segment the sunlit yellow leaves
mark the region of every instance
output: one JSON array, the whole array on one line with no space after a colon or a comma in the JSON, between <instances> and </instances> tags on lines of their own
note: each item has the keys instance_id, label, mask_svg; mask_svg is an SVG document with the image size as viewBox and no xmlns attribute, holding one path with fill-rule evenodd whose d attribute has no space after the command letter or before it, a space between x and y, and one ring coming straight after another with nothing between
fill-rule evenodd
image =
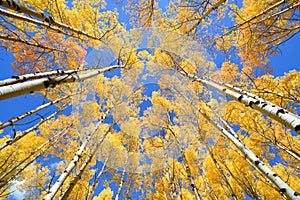
<instances>
[{"instance_id":1,"label":"sunlit yellow leaves","mask_svg":"<svg viewBox=\"0 0 300 200\"><path fill-rule=\"evenodd\" d=\"M47 181L48 181L50 177L48 175L50 171L48 167L44 167L40 165L42 164L37 164L30 166L24 170L22 174L24 182L18 186L18 190L22 191L20 192L25 192L25 191L34 193L34 188L31 187L31 186L34 182L35 186L35 188L41 190L43 189L46 182Z\"/></svg>"},{"instance_id":2,"label":"sunlit yellow leaves","mask_svg":"<svg viewBox=\"0 0 300 200\"><path fill-rule=\"evenodd\" d=\"M171 68L174 64L174 63L171 57L167 53L160 50L161 49L156 49L154 53L154 55L156 62L160 67L164 69L165 68Z\"/></svg>"},{"instance_id":3,"label":"sunlit yellow leaves","mask_svg":"<svg viewBox=\"0 0 300 200\"><path fill-rule=\"evenodd\" d=\"M222 63L222 67L217 71L217 79L218 79L223 82L230 83L236 80L237 80L238 76L238 65L232 63L227 61Z\"/></svg>"},{"instance_id":4,"label":"sunlit yellow leaves","mask_svg":"<svg viewBox=\"0 0 300 200\"><path fill-rule=\"evenodd\" d=\"M113 195L113 191L108 187L106 188L105 189L101 191L99 195L93 198L93 200L111 200Z\"/></svg>"},{"instance_id":5,"label":"sunlit yellow leaves","mask_svg":"<svg viewBox=\"0 0 300 200\"><path fill-rule=\"evenodd\" d=\"M228 51L232 44L231 45L230 37L228 36L224 36L220 38L217 34L216 36L216 46L217 50L222 51L226 51L224 52Z\"/></svg>"},{"instance_id":6,"label":"sunlit yellow leaves","mask_svg":"<svg viewBox=\"0 0 300 200\"><path fill-rule=\"evenodd\" d=\"M170 111L172 110L172 106L170 101L169 101L164 97L161 96L159 92L153 92L152 95L152 102L154 105L158 105L162 107L162 108L168 110L166 111Z\"/></svg>"},{"instance_id":7,"label":"sunlit yellow leaves","mask_svg":"<svg viewBox=\"0 0 300 200\"><path fill-rule=\"evenodd\" d=\"M240 140L270 167L267 162L277 160L289 165L276 164L272 168L288 183L298 190L297 171L299 163L295 155L299 155L299 137L293 135L280 124L269 119L260 113L235 101L226 102L215 98L216 94L201 84L178 73L196 75L206 80L213 78L217 82L235 84L295 113L300 93L299 89L300 75L295 69L281 77L274 77L269 74L262 75L254 73L258 65L263 73L269 72L267 65L270 48L279 44L290 34L295 20L286 19L294 16L291 10L274 19L268 14L278 14L282 6L274 8L268 13L261 13L277 2L261 0L244 0L242 9L237 5L225 3L221 0L201 1L172 1L164 14L158 6L162 2L145 0L138 2L133 0L129 0L130 13L140 18L135 24L160 27L147 30L125 26L119 22L119 8L114 10L106 9L106 3L102 0L85 1L79 0L72 1L72 6L64 0L48 1L21 0L21 3L53 17L52 18L96 37L103 37L100 41L66 30L54 31L33 26L17 20L9 20L15 26L10 30L6 30L4 26L0 26L1 33L15 33L15 36L44 46L49 48L34 47L24 43L6 42L2 45L14 54L14 68L20 73L31 71L48 71L52 69L84 69L86 51L94 48L98 50L106 49L113 54L109 63L125 65L125 68L78 83L50 88L41 93L48 99L55 99L80 90L81 94L63 103L72 103L72 111L64 113L45 123L35 132L30 133L17 142L0 152L0 176L12 167L21 168L21 160L32 153L31 159L42 152L42 159L46 164L53 159L59 159L58 163L45 167L43 163L24 161L29 167L24 171L19 173L17 178L24 180L29 177L22 186L24 190L46 190L52 175L58 176L62 174L87 136L91 136L88 143L75 167L59 190L57 196L68 187L87 157L97 147L96 152L78 181L68 199L84 199L96 177L95 169L100 169L99 163L107 162L103 169L107 174L97 181L106 187L95 199L111 199L116 190L108 187L115 184L122 183L121 191L127 190L128 198L138 190L150 199L194 199L192 181L203 199L229 199L235 195L237 199L244 199L246 195L254 198L265 196L273 199L280 198L280 194L265 182L265 178L248 163L244 154L239 152L210 122L222 123L217 114L224 118L234 129ZM209 54L220 56L216 50L224 52L228 55L220 68L214 72L216 64L207 58ZM230 11L234 22L232 29L225 28L216 22ZM229 60L237 55L242 62L237 64ZM4 136L0 140L1 144L5 143L9 137ZM155 89L146 90L150 84L155 85ZM102 122L92 135L98 121ZM39 145L48 144L37 152ZM199 113L199 109L204 112L208 119ZM127 198L123 192L120 198ZM193 33L193 38L186 37ZM53 139L58 133L63 133ZM121 181L123 171L125 175ZM253 18L250 22L244 21ZM146 35L149 41L145 42Z\"/></svg>"},{"instance_id":8,"label":"sunlit yellow leaves","mask_svg":"<svg viewBox=\"0 0 300 200\"><path fill-rule=\"evenodd\" d=\"M100 106L95 101L88 101L83 103L82 107L83 111L81 115L82 118L81 119L85 121L86 124L90 124L93 120L99 118L100 116Z\"/></svg>"},{"instance_id":9,"label":"sunlit yellow leaves","mask_svg":"<svg viewBox=\"0 0 300 200\"><path fill-rule=\"evenodd\" d=\"M195 199L194 193L193 195L188 189L183 188L181 192L181 198L178 199Z\"/></svg>"},{"instance_id":10,"label":"sunlit yellow leaves","mask_svg":"<svg viewBox=\"0 0 300 200\"><path fill-rule=\"evenodd\" d=\"M139 120L137 118L129 117L129 119L121 124L121 126L122 132L123 132L128 135L135 137L138 137L140 133Z\"/></svg>"}]
</instances>

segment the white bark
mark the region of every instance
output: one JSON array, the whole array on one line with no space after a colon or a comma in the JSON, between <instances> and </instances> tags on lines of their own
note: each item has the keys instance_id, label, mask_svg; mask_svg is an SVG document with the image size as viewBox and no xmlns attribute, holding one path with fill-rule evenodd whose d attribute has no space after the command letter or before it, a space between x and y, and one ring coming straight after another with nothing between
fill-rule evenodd
<instances>
[{"instance_id":1,"label":"white bark","mask_svg":"<svg viewBox=\"0 0 300 200\"><path fill-rule=\"evenodd\" d=\"M104 172L106 165L108 161L108 157L103 164L103 165L99 173L95 179L91 188L91 190L88 195L86 199L88 200L92 200L95 188L97 187L98 183L100 178Z\"/></svg>"},{"instance_id":2,"label":"white bark","mask_svg":"<svg viewBox=\"0 0 300 200\"><path fill-rule=\"evenodd\" d=\"M44 72L31 73L17 76L12 76L14 77L3 80L0 80L0 86L11 85L17 83L24 82L29 80L33 80L47 77L65 75L76 74L80 72L90 71L95 70L99 70L103 69L102 65L101 67L97 67L87 68L75 70L56 70L52 71Z\"/></svg>"},{"instance_id":3,"label":"white bark","mask_svg":"<svg viewBox=\"0 0 300 200\"><path fill-rule=\"evenodd\" d=\"M11 0L4 0L0 1L0 6L19 12L23 13L41 20L44 22L46 22L50 27L50 25L55 26L61 29L76 33L78 35L82 35L92 39L99 40L101 41L102 38L91 35L85 32L72 27L68 25L54 20L51 16L47 16L42 13L37 12L24 6L20 5L15 2Z\"/></svg>"},{"instance_id":4,"label":"white bark","mask_svg":"<svg viewBox=\"0 0 300 200\"><path fill-rule=\"evenodd\" d=\"M48 120L54 117L58 114L64 110L62 109L60 109L56 111L52 114L46 118L43 119L37 124L28 129L17 134L16 137L12 138L13 139L8 139L5 143L0 146L0 151L7 147L8 146L16 142L25 136L29 133L35 130L42 124Z\"/></svg>"},{"instance_id":5,"label":"white bark","mask_svg":"<svg viewBox=\"0 0 300 200\"><path fill-rule=\"evenodd\" d=\"M101 118L101 119L96 125L94 129L88 134L86 138L81 145L79 149L76 153L72 160L68 165L64 171L60 176L56 182L50 189L47 193L43 200L49 200L53 199L55 195L58 191L66 179L70 174L77 164L85 149L89 141L94 133L99 129L100 125L104 120L107 116L107 115L110 110L108 110Z\"/></svg>"},{"instance_id":6,"label":"white bark","mask_svg":"<svg viewBox=\"0 0 300 200\"><path fill-rule=\"evenodd\" d=\"M194 195L196 199L196 200L200 200L202 199L195 184L194 177L193 177L185 155L184 152L184 151L176 135L172 129L173 128L168 127L168 129L172 132L172 136L173 135L180 150L183 162L184 167L186 172L188 176L189 182L190 180L190 185L194 194Z\"/></svg>"},{"instance_id":7,"label":"white bark","mask_svg":"<svg viewBox=\"0 0 300 200\"><path fill-rule=\"evenodd\" d=\"M62 32L63 31L59 28L58 27L49 25L48 23L33 19L29 17L28 17L5 10L1 8L0 9L0 15L1 15L12 18L28 22L34 24L38 26L41 26L47 29L53 30L54 31L58 33L62 33L67 36L72 37L78 38L77 36L72 33Z\"/></svg>"},{"instance_id":8,"label":"white bark","mask_svg":"<svg viewBox=\"0 0 300 200\"><path fill-rule=\"evenodd\" d=\"M80 93L74 93L74 94L66 96L56 100L50 102L42 105L34 109L23 114L16 117L12 118L6 122L5 122L1 124L0 122L0 130L8 126L12 125L18 121L19 121L30 115L31 115L39 111L52 105L54 105L74 95L78 94Z\"/></svg>"},{"instance_id":9,"label":"white bark","mask_svg":"<svg viewBox=\"0 0 300 200\"><path fill-rule=\"evenodd\" d=\"M216 82L209 80L202 79L198 77L180 70L179 73L205 85L227 96L244 104L245 105L250 107L260 112L277 121L296 132L300 135L300 117L292 113L285 109L271 103L263 99L248 92L242 90L234 86L234 90L230 88L224 86Z\"/></svg>"},{"instance_id":10,"label":"white bark","mask_svg":"<svg viewBox=\"0 0 300 200\"><path fill-rule=\"evenodd\" d=\"M51 142L51 144L54 140L56 138L64 134L65 134L65 132L67 128L63 130L57 134L53 136L45 142L42 144L36 149L34 151L30 152L30 154L23 158L18 164L13 167L12 167L7 171L3 174L1 175L0 180L2 180L7 176L10 174L21 165L26 161L32 156L44 148L47 144ZM44 152L44 151L45 150L41 151ZM42 153L38 154L41 155L41 154Z\"/></svg>"},{"instance_id":11,"label":"white bark","mask_svg":"<svg viewBox=\"0 0 300 200\"><path fill-rule=\"evenodd\" d=\"M72 191L78 180L79 180L87 166L94 156L96 152L97 151L111 129L109 129L104 135L101 140L101 141L97 143L95 148L94 149L88 156L85 160L78 172L75 175L71 181L71 182L67 188L61 195L59 198L59 200L66 200Z\"/></svg>"},{"instance_id":12,"label":"white bark","mask_svg":"<svg viewBox=\"0 0 300 200\"><path fill-rule=\"evenodd\" d=\"M35 161L39 156L44 155L44 152L51 147L55 145L55 142L59 141L57 140L58 139L54 140L54 144L53 145L49 145L39 153L35 156L31 158L32 159L23 166L12 174L6 179L2 179L2 177L1 176L0 183L0 189L2 188L10 182L8 181L12 181L14 179L24 170ZM54 138L60 135L60 133L58 134L52 138L48 140L48 141L52 143ZM39 151L35 151L35 153L31 153L31 154L28 158L28 159L33 155ZM18 168L20 166L19 164ZM4 175L3 178L5 178Z\"/></svg>"},{"instance_id":13,"label":"white bark","mask_svg":"<svg viewBox=\"0 0 300 200\"><path fill-rule=\"evenodd\" d=\"M45 78L41 78L39 79L16 84L4 86L0 87L0 100L1 100L18 96L25 94L31 93L50 87L54 87L57 85L74 82L77 82L94 77L102 73L118 68L122 68L123 66L114 65L114 66L107 67L102 69L96 70L82 74L75 74L63 75L51 78L52 77Z\"/></svg>"},{"instance_id":14,"label":"white bark","mask_svg":"<svg viewBox=\"0 0 300 200\"><path fill-rule=\"evenodd\" d=\"M93 156L95 151L97 150L95 149L93 153L88 155L88 157L87 157L77 173L75 175L71 181L69 185L65 191L63 192L62 193L60 197L59 196L58 200L63 200L67 199L70 194L72 191L77 182L81 177L84 171L92 159Z\"/></svg>"},{"instance_id":15,"label":"white bark","mask_svg":"<svg viewBox=\"0 0 300 200\"><path fill-rule=\"evenodd\" d=\"M125 175L126 171L126 166L128 159L128 155L127 153L126 159L124 164L124 168L122 172L120 181L117 192L115 199L115 200L119 200L121 193L122 188L125 181L124 180Z\"/></svg>"},{"instance_id":16,"label":"white bark","mask_svg":"<svg viewBox=\"0 0 300 200\"><path fill-rule=\"evenodd\" d=\"M213 120L204 112L201 109L197 108L201 115L205 117L209 122L226 136L236 147L244 156L248 161L255 165L256 168L268 179L276 186L280 193L284 195L287 199L300 200L300 195L295 191L288 185L276 174L271 170L253 153L239 138L235 133L233 129L224 121L222 122L227 124L226 127L229 131L227 130L221 125Z\"/></svg>"}]
</instances>

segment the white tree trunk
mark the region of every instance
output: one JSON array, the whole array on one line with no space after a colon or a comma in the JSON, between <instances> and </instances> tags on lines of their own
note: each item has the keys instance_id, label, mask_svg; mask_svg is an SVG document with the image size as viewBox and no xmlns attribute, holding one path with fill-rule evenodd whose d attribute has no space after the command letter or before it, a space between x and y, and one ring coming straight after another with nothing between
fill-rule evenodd
<instances>
[{"instance_id":1,"label":"white tree trunk","mask_svg":"<svg viewBox=\"0 0 300 200\"><path fill-rule=\"evenodd\" d=\"M104 172L106 165L108 161L108 157L103 164L103 165L99 173L95 179L95 180L92 185L91 190L88 194L86 199L88 200L92 200L95 188L97 187L99 180Z\"/></svg>"},{"instance_id":2,"label":"white tree trunk","mask_svg":"<svg viewBox=\"0 0 300 200\"><path fill-rule=\"evenodd\" d=\"M56 100L50 102L42 105L34 109L23 114L16 117L12 118L6 122L0 124L0 130L8 126L12 125L18 121L19 121L39 111L52 105L54 105L62 101L63 100L68 98L74 95L78 94L80 93L75 93L70 95L69 95Z\"/></svg>"},{"instance_id":3,"label":"white tree trunk","mask_svg":"<svg viewBox=\"0 0 300 200\"><path fill-rule=\"evenodd\" d=\"M190 74L183 71L178 72L182 74L213 89L227 96L244 104L245 105L250 107L260 112L277 121L296 132L300 135L300 117L292 113L285 109L271 103L263 99L248 92L242 90L234 86L234 90L230 88L224 86L216 82L209 80L205 80L198 77Z\"/></svg>"},{"instance_id":4,"label":"white tree trunk","mask_svg":"<svg viewBox=\"0 0 300 200\"><path fill-rule=\"evenodd\" d=\"M49 143L53 143L54 139L64 134L65 134L65 133L68 128L67 126L67 128L63 130L57 134L48 139L47 141L42 144L36 149L34 151L30 152L30 154L23 158L18 164L13 167L12 167L7 171L3 174L1 175L0 180L2 180L7 176L10 174L21 165L26 161L32 156L41 150ZM46 150L41 151L43 152ZM38 154L41 155L41 154L42 153Z\"/></svg>"},{"instance_id":5,"label":"white tree trunk","mask_svg":"<svg viewBox=\"0 0 300 200\"><path fill-rule=\"evenodd\" d=\"M182 95L180 95L184 97L186 101L190 103L196 110L216 128L227 138L232 142L246 160L252 165L267 179L271 181L276 187L280 193L280 194L284 195L287 199L294 200L300 200L300 194L298 193L294 190L287 184L275 173L266 166L248 147L240 140L238 136L235 132L228 124L228 123L217 115L218 119L224 126L223 126L218 122L207 115L204 111L194 104L191 100L186 98L186 97Z\"/></svg>"},{"instance_id":6,"label":"white tree trunk","mask_svg":"<svg viewBox=\"0 0 300 200\"><path fill-rule=\"evenodd\" d=\"M48 26L55 26L61 29L69 31L77 34L78 35L82 35L87 37L93 39L101 41L102 38L91 35L85 32L72 27L68 25L54 20L51 16L47 16L42 13L37 12L24 6L20 5L13 1L6 0L2 0L1 2L0 0L0 6L13 10L18 12L23 13L35 18L39 19L48 24Z\"/></svg>"},{"instance_id":7,"label":"white tree trunk","mask_svg":"<svg viewBox=\"0 0 300 200\"><path fill-rule=\"evenodd\" d=\"M61 33L70 37L78 38L78 36L73 34L74 33L61 32L63 31L59 28L58 27L49 25L48 23L33 19L29 17L8 11L9 10L5 10L1 8L0 9L0 15L1 15L15 19L16 19L24 21L31 23L35 25L44 27L44 28L52 30L58 33Z\"/></svg>"},{"instance_id":8,"label":"white tree trunk","mask_svg":"<svg viewBox=\"0 0 300 200\"><path fill-rule=\"evenodd\" d=\"M50 77L46 78L41 78L39 79L26 82L9 85L0 87L0 100L1 100L18 96L25 94L31 93L50 87L54 87L57 85L74 82L77 82L94 77L102 73L118 68L122 68L124 66L114 65L116 66L112 66L97 70L89 72L82 74L77 74L63 75L51 78Z\"/></svg>"},{"instance_id":9,"label":"white tree trunk","mask_svg":"<svg viewBox=\"0 0 300 200\"><path fill-rule=\"evenodd\" d=\"M63 131L49 139L47 142L51 142L51 144L49 145L35 156L30 159L26 164L19 169L17 170L6 179L2 179L2 177L5 178L5 175L1 176L0 183L0 189L4 187L6 185L11 181L14 179L24 170L30 165L35 162L38 157L45 154L43 153L50 148L54 146L55 146L55 144L58 140L59 139L54 139L63 133ZM34 153L32 152L28 158L28 159L33 155L39 151L35 151ZM44 144L46 143L45 141L45 143L41 145L41 146L45 146ZM20 167L18 166L23 165L21 164L17 166ZM8 172L7 174L9 174Z\"/></svg>"},{"instance_id":10,"label":"white tree trunk","mask_svg":"<svg viewBox=\"0 0 300 200\"><path fill-rule=\"evenodd\" d=\"M66 200L72 191L75 186L77 182L81 177L84 171L88 165L90 161L91 161L97 150L99 150L100 145L102 144L107 135L111 129L109 127L109 130L105 133L103 137L102 137L100 142L97 142L96 147L94 149L88 156L85 160L78 172L75 175L71 181L69 185L65 191L63 192L59 198L59 200Z\"/></svg>"},{"instance_id":11,"label":"white tree trunk","mask_svg":"<svg viewBox=\"0 0 300 200\"><path fill-rule=\"evenodd\" d=\"M71 181L67 188L64 192L62 192L61 196L57 199L59 200L63 200L67 199L70 194L72 191L77 182L81 177L84 171L92 159L93 156L95 151L96 151L96 149L92 152L94 153L89 154L87 158L84 161L84 162L77 173L75 175Z\"/></svg>"},{"instance_id":12,"label":"white tree trunk","mask_svg":"<svg viewBox=\"0 0 300 200\"><path fill-rule=\"evenodd\" d=\"M55 76L67 75L76 74L80 72L90 71L94 70L99 70L103 69L103 66L99 67L96 67L86 68L74 70L58 70L43 72L32 73L16 76L11 77L13 78L9 78L4 80L0 80L0 86L11 85L13 84L27 81L32 80L48 77Z\"/></svg>"},{"instance_id":13,"label":"white tree trunk","mask_svg":"<svg viewBox=\"0 0 300 200\"><path fill-rule=\"evenodd\" d=\"M209 122L226 136L237 148L244 156L247 160L253 164L263 175L265 177L271 181L277 188L281 194L285 196L286 198L296 200L300 200L300 195L295 191L288 185L276 174L271 170L253 153L239 138L237 134L235 134L234 130L224 121L222 122L227 124L226 125L226 129L223 126L213 120L204 112L201 109L197 108L201 115L205 117ZM225 130L229 128L229 132L228 130Z\"/></svg>"},{"instance_id":14,"label":"white tree trunk","mask_svg":"<svg viewBox=\"0 0 300 200\"><path fill-rule=\"evenodd\" d=\"M125 179L126 167L128 159L128 155L127 153L126 158L124 165L124 168L122 172L120 181L117 192L115 199L115 200L119 200L121 193L121 191L123 187L124 181L125 183L124 177Z\"/></svg>"},{"instance_id":15,"label":"white tree trunk","mask_svg":"<svg viewBox=\"0 0 300 200\"><path fill-rule=\"evenodd\" d=\"M25 136L29 133L35 130L42 124L48 120L54 117L58 114L64 110L62 109L60 109L56 111L52 114L46 118L43 119L37 124L28 129L17 134L15 138L14 136L13 138L8 140L3 144L0 146L0 151L7 147L8 146L16 142Z\"/></svg>"},{"instance_id":16,"label":"white tree trunk","mask_svg":"<svg viewBox=\"0 0 300 200\"><path fill-rule=\"evenodd\" d=\"M171 132L175 139L178 146L180 150L183 162L183 165L187 174L188 178L190 182L190 186L191 186L193 192L196 199L196 200L200 200L202 199L198 192L198 190L195 184L194 178L191 173L190 168L187 161L186 157L184 153L184 151L176 135L172 129L173 128L169 127L168 128Z\"/></svg>"},{"instance_id":17,"label":"white tree trunk","mask_svg":"<svg viewBox=\"0 0 300 200\"><path fill-rule=\"evenodd\" d=\"M94 133L99 129L100 125L104 120L107 116L110 111L109 109L100 119L100 120L96 125L94 129L88 134L86 138L81 145L79 149L76 153L72 160L68 165L64 171L60 176L56 182L50 189L47 193L43 200L49 200L53 199L55 195L58 191L66 179L70 174L74 168L77 164L85 149L89 141Z\"/></svg>"}]
</instances>

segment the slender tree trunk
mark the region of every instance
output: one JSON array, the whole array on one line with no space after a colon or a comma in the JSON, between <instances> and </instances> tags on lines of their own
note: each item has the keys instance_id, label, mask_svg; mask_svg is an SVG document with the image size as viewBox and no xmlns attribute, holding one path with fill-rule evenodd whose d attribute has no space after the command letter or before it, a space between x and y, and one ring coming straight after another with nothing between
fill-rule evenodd
<instances>
[{"instance_id":1,"label":"slender tree trunk","mask_svg":"<svg viewBox=\"0 0 300 200\"><path fill-rule=\"evenodd\" d=\"M24 170L30 165L35 162L38 157L45 154L44 153L44 152L55 145L56 142L58 142L58 139L54 139L59 136L64 132L60 132L60 133L54 136L38 148L39 150L33 151L35 152L30 153L30 155L21 161L21 165L20 163L17 167L21 166L24 162L25 161L29 159L29 158L40 150L40 151L37 155L33 157L22 167L14 172L12 171L14 170L10 170L9 169L10 173L8 172L5 174L1 176L0 183L0 189L2 188L19 175ZM49 145L44 149L42 151L41 149L47 144L45 143L50 143L53 145ZM11 175L6 179L3 179L8 175L9 175ZM12 173L14 174L11 174Z\"/></svg>"},{"instance_id":2,"label":"slender tree trunk","mask_svg":"<svg viewBox=\"0 0 300 200\"><path fill-rule=\"evenodd\" d=\"M64 52L64 51L51 47L44 46L36 42L37 43L34 43L24 40L20 38L16 38L12 37L9 35L0 34L0 39L14 42L25 44L29 46L31 46L39 48L46 50L49 50L49 52L56 51L60 52Z\"/></svg>"},{"instance_id":3,"label":"slender tree trunk","mask_svg":"<svg viewBox=\"0 0 300 200\"><path fill-rule=\"evenodd\" d=\"M66 200L72 191L78 181L81 177L84 171L94 156L97 150L99 150L100 145L102 144L107 135L111 129L110 127L109 129L102 138L101 141L97 142L96 147L94 149L88 156L85 160L78 172L75 175L71 181L71 182L68 187L61 195L59 198L59 200Z\"/></svg>"},{"instance_id":4,"label":"slender tree trunk","mask_svg":"<svg viewBox=\"0 0 300 200\"><path fill-rule=\"evenodd\" d=\"M51 87L55 87L57 85L74 82L77 82L94 77L102 73L118 68L122 68L124 66L118 66L114 65L116 66L112 66L97 70L82 74L77 74L63 75L51 78L50 77L46 78L41 78L39 79L26 82L9 85L0 87L0 100L1 100L18 96L25 94L32 93L36 91L39 91L43 89Z\"/></svg>"},{"instance_id":5,"label":"slender tree trunk","mask_svg":"<svg viewBox=\"0 0 300 200\"><path fill-rule=\"evenodd\" d=\"M3 144L0 146L0 151L7 147L8 146L13 144L25 136L29 133L37 129L41 125L50 119L54 117L58 114L64 110L62 109L60 109L56 111L52 114L46 118L43 119L37 124L28 129L17 134L15 138L14 136L13 138L8 140Z\"/></svg>"},{"instance_id":6,"label":"slender tree trunk","mask_svg":"<svg viewBox=\"0 0 300 200\"><path fill-rule=\"evenodd\" d=\"M92 200L95 188L97 187L98 183L100 178L104 172L108 159L108 157L103 164L103 165L99 173L95 179L95 180L92 185L91 190L88 195L86 199L88 200Z\"/></svg>"},{"instance_id":7,"label":"slender tree trunk","mask_svg":"<svg viewBox=\"0 0 300 200\"><path fill-rule=\"evenodd\" d=\"M117 192L115 199L115 200L119 200L121 193L122 187L123 189L123 185L125 181L125 179L124 181L126 171L126 167L128 160L128 155L126 155L126 159L124 164L124 168L122 172L120 181Z\"/></svg>"},{"instance_id":8,"label":"slender tree trunk","mask_svg":"<svg viewBox=\"0 0 300 200\"><path fill-rule=\"evenodd\" d=\"M46 16L45 14L37 12L24 6L20 5L13 1L6 0L2 0L1 2L0 0L0 6L16 11L22 13L26 14L32 17L34 17L42 21L47 23L48 26L55 26L59 28L60 29L69 31L78 34L76 35L80 35L88 37L88 38L97 40L101 41L102 37L97 37L89 34L83 31L77 29L68 25L54 20L52 16Z\"/></svg>"},{"instance_id":9,"label":"slender tree trunk","mask_svg":"<svg viewBox=\"0 0 300 200\"><path fill-rule=\"evenodd\" d=\"M73 94L66 96L50 102L42 105L34 109L23 114L16 117L12 118L6 122L0 124L0 130L8 126L10 126L19 121L39 111L52 105L54 105L74 95L78 94L80 93L73 93Z\"/></svg>"},{"instance_id":10,"label":"slender tree trunk","mask_svg":"<svg viewBox=\"0 0 300 200\"><path fill-rule=\"evenodd\" d=\"M196 199L196 200L200 200L202 199L195 184L194 177L193 177L189 166L185 155L184 152L184 151L176 135L170 126L169 128L168 126L168 130L170 130L175 139L178 146L180 150L183 162L183 164L185 168L185 170L188 176L189 182L190 180L190 185L194 194L194 195Z\"/></svg>"},{"instance_id":11,"label":"slender tree trunk","mask_svg":"<svg viewBox=\"0 0 300 200\"><path fill-rule=\"evenodd\" d=\"M242 154L244 158L256 168L265 178L270 180L276 187L278 190L280 194L284 195L287 199L296 200L300 200L300 195L287 184L275 173L266 166L248 147L240 140L238 136L234 131L227 123L225 120L221 119L218 120L221 121L224 126L223 126L218 122L207 115L205 112L195 105L188 99L182 95L185 99L188 102L194 107L195 107L200 114L206 119L216 128L228 139L229 139Z\"/></svg>"},{"instance_id":12,"label":"slender tree trunk","mask_svg":"<svg viewBox=\"0 0 300 200\"><path fill-rule=\"evenodd\" d=\"M106 118L109 111L110 110L108 110L97 124L93 130L88 134L86 138L81 145L79 149L76 153L72 160L68 165L64 171L60 176L53 186L50 189L47 193L43 200L49 200L53 199L55 195L59 190L66 179L70 174L75 167L76 165L77 167L78 162L82 155L92 135L99 129L100 125L104 120Z\"/></svg>"},{"instance_id":13,"label":"slender tree trunk","mask_svg":"<svg viewBox=\"0 0 300 200\"><path fill-rule=\"evenodd\" d=\"M31 23L35 25L44 27L44 28L52 30L58 33L62 33L63 34L70 37L79 38L76 36L72 33L62 32L63 31L59 28L58 27L49 25L49 23L44 22L30 18L31 17L26 17L26 16L11 12L7 10L0 8L0 15L15 19L22 20L20 21L25 21Z\"/></svg>"},{"instance_id":14,"label":"slender tree trunk","mask_svg":"<svg viewBox=\"0 0 300 200\"><path fill-rule=\"evenodd\" d=\"M286 197L286 198L291 199L300 200L300 195L295 191L288 185L275 173L271 170L243 143L235 133L231 127L227 124L226 128L225 128L221 125L213 120L200 109L198 107L198 110L209 122L226 136L243 154L245 158L246 159L253 164L254 164L259 171L276 186L280 193ZM230 129L230 132L226 130L226 129Z\"/></svg>"},{"instance_id":15,"label":"slender tree trunk","mask_svg":"<svg viewBox=\"0 0 300 200\"><path fill-rule=\"evenodd\" d=\"M237 87L231 88L226 87L214 81L202 79L194 75L188 73L184 71L179 71L179 73L205 85L233 99L242 103L246 106L248 106L260 112L277 121L296 132L300 135L300 118L296 115L292 113L285 109L275 105L261 98L243 90Z\"/></svg>"},{"instance_id":16,"label":"slender tree trunk","mask_svg":"<svg viewBox=\"0 0 300 200\"><path fill-rule=\"evenodd\" d=\"M66 130L64 130L60 132L49 139L41 145L36 149L33 151L27 156L22 159L18 164L13 167L10 168L10 169L0 176L0 182L7 176L11 173L21 165L32 156L38 152L43 148L49 143L53 141L56 137L58 137L63 134L64 134Z\"/></svg>"}]
</instances>

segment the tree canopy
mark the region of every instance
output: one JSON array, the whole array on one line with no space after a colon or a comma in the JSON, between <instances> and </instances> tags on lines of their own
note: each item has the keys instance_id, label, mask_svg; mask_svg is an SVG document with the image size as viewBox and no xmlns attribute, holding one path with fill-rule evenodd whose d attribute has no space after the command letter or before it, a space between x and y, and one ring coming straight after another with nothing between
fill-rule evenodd
<instances>
[{"instance_id":1,"label":"tree canopy","mask_svg":"<svg viewBox=\"0 0 300 200\"><path fill-rule=\"evenodd\" d=\"M21 96L33 96L39 102L38 106L21 114L1 113L5 120L0 123L0 199L14 198L15 192L22 193L22 198L47 200L52 199L196 199L300 199L300 119L299 114L300 92L300 68L288 71L282 76L275 76L270 62L275 56L279 56L281 46L300 32L300 3L296 0L245 0L241 1L209 0L198 1L186 0L172 0L168 1L148 0L109 1L101 0L84 1L80 0L0 0L0 44L3 60L7 54L14 56L11 66L16 74L0 81L0 103Z\"/></svg>"}]
</instances>

